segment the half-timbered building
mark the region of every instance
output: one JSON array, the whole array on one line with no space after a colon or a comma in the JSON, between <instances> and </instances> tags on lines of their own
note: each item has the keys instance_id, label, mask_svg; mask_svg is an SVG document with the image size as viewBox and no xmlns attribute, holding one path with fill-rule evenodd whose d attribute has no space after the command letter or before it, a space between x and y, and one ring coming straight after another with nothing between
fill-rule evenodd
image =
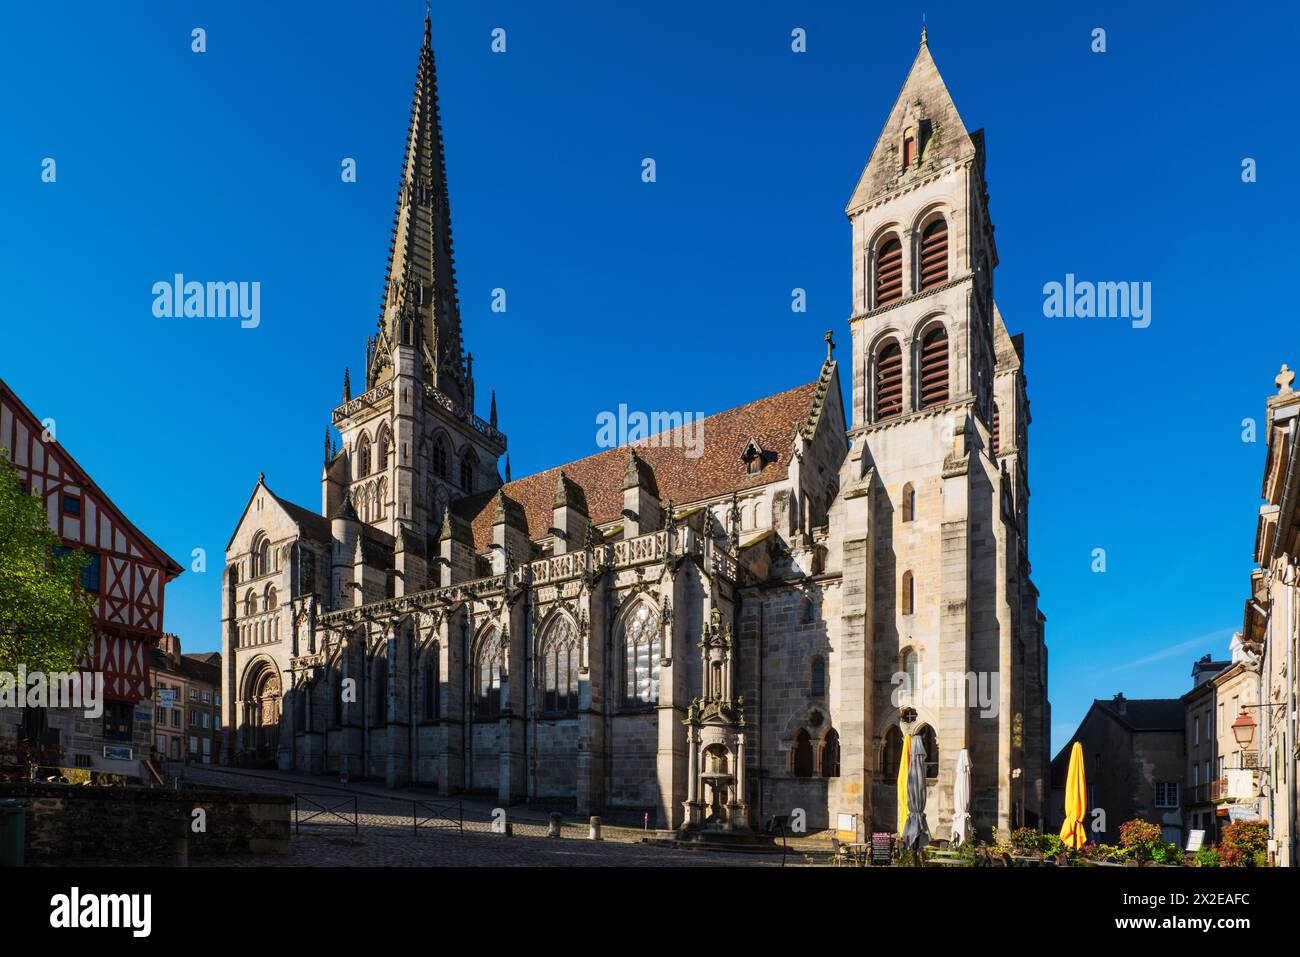
<instances>
[{"instance_id":1,"label":"half-timbered building","mask_svg":"<svg viewBox=\"0 0 1300 957\"><path fill-rule=\"evenodd\" d=\"M152 714L151 651L162 636L165 585L184 570L130 521L58 440L52 423L41 421L0 379L0 443L17 472L22 489L43 499L50 527L62 538L64 548L81 551L86 557L81 586L94 597L95 634L84 672L104 678L104 703L101 717L88 717L79 709L0 709L0 734L15 738L21 721L29 722L24 740L40 740L46 761L57 753L60 765L139 777L144 772L139 763L149 757Z\"/></svg>"},{"instance_id":2,"label":"half-timbered building","mask_svg":"<svg viewBox=\"0 0 1300 957\"><path fill-rule=\"evenodd\" d=\"M967 133L924 42L847 209L852 229L851 408L846 416L831 333L803 383L704 419L698 456L676 423L651 438L515 480L498 474L507 446L493 399L487 421L476 415L472 358L464 353L452 257L451 220L429 26L426 20L383 304L355 396L349 375L326 435L319 510L290 503L259 478L227 547L222 613L226 760L491 794L501 801L567 802L579 812L644 811L660 827L742 830L801 810L809 826L892 827L903 734L927 744L932 830L949 826L957 755L971 755L974 824L1005 827L1041 821L1047 760L1046 653L1027 554L1027 402L1022 341L1009 335L993 303L994 234L988 214L982 133ZM922 693L930 674L948 678L937 698Z\"/></svg>"}]
</instances>

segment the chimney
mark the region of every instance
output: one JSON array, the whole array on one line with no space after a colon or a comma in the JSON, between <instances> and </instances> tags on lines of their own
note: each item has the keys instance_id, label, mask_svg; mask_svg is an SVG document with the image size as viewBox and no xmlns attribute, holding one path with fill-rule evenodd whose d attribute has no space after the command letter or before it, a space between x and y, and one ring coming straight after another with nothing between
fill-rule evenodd
<instances>
[{"instance_id":1,"label":"chimney","mask_svg":"<svg viewBox=\"0 0 1300 957\"><path fill-rule=\"evenodd\" d=\"M1113 702L1116 712L1121 715L1125 715L1127 712L1127 700L1121 691L1115 695Z\"/></svg>"}]
</instances>

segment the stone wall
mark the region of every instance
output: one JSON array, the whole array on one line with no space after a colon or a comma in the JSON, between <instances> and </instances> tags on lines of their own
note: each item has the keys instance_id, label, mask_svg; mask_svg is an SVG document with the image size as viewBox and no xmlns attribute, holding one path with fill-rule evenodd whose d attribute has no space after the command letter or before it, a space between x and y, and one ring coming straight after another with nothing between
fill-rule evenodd
<instances>
[{"instance_id":1,"label":"stone wall","mask_svg":"<svg viewBox=\"0 0 1300 957\"><path fill-rule=\"evenodd\" d=\"M28 861L55 863L60 861L91 858L150 861L171 858L177 820L186 823L190 855L289 853L293 801L292 796L208 790L171 790L128 787L96 787L54 784L0 784L0 798L19 798L29 802L25 850ZM196 834L190 826L196 807L206 811L205 830Z\"/></svg>"}]
</instances>

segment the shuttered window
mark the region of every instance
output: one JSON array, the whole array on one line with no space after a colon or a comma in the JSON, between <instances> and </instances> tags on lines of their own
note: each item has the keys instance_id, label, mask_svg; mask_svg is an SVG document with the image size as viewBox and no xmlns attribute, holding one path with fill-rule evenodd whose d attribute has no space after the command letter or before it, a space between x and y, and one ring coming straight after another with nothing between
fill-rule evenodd
<instances>
[{"instance_id":1,"label":"shuttered window","mask_svg":"<svg viewBox=\"0 0 1300 957\"><path fill-rule=\"evenodd\" d=\"M991 441L992 451L995 456L1000 452L1000 412L997 404L994 402L992 412L991 435Z\"/></svg>"},{"instance_id":2,"label":"shuttered window","mask_svg":"<svg viewBox=\"0 0 1300 957\"><path fill-rule=\"evenodd\" d=\"M940 217L926 227L922 236L920 255L919 289L924 289L945 282L948 277L948 231L946 221Z\"/></svg>"},{"instance_id":3,"label":"shuttered window","mask_svg":"<svg viewBox=\"0 0 1300 957\"><path fill-rule=\"evenodd\" d=\"M875 290L876 294L876 305L880 306L901 298L902 294L902 247L898 238L891 238L880 246L877 253Z\"/></svg>"},{"instance_id":4,"label":"shuttered window","mask_svg":"<svg viewBox=\"0 0 1300 957\"><path fill-rule=\"evenodd\" d=\"M938 326L925 335L922 345L920 360L919 399L919 409L947 403L949 396L948 339L945 328Z\"/></svg>"},{"instance_id":5,"label":"shuttered window","mask_svg":"<svg viewBox=\"0 0 1300 957\"><path fill-rule=\"evenodd\" d=\"M902 392L903 378L901 349L897 342L889 342L879 353L877 362L875 395L876 417L878 421L898 415L902 412Z\"/></svg>"}]
</instances>

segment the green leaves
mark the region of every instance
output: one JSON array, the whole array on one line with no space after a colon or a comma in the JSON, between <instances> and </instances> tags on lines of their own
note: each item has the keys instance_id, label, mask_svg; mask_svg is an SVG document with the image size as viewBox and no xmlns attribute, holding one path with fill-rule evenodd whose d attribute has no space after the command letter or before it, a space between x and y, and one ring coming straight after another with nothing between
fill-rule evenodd
<instances>
[{"instance_id":1,"label":"green leaves","mask_svg":"<svg viewBox=\"0 0 1300 957\"><path fill-rule=\"evenodd\" d=\"M82 568L88 560L80 550L63 551L61 538L49 527L43 498L24 491L6 450L0 449L0 670L14 672L21 663L30 671L58 672L76 670L83 662L94 634L94 597L81 589Z\"/></svg>"}]
</instances>

